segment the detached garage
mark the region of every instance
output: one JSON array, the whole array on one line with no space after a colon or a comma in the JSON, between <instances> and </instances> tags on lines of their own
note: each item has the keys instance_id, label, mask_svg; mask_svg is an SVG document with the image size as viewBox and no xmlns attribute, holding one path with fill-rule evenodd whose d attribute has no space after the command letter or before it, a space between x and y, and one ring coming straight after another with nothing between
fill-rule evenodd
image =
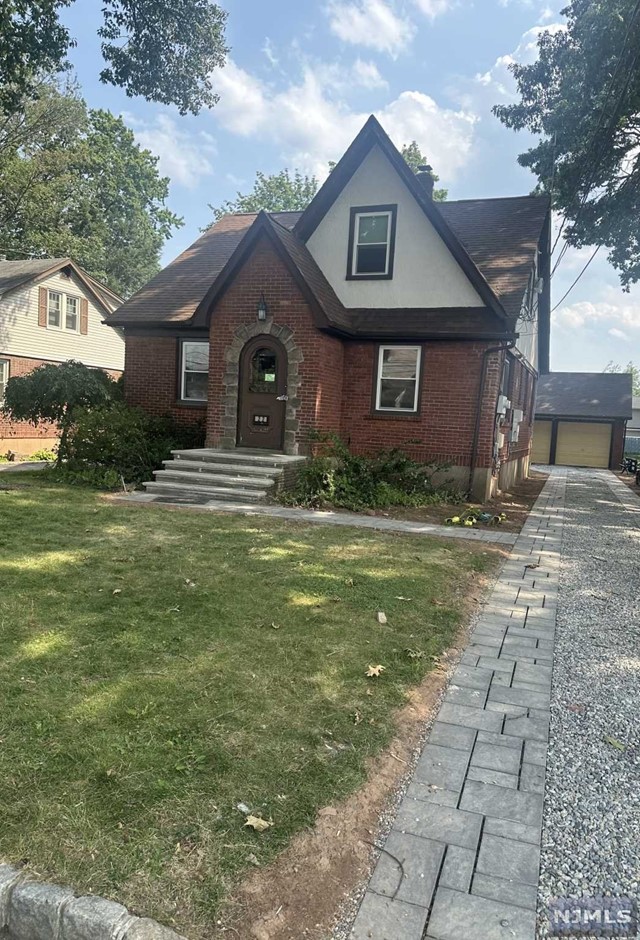
<instances>
[{"instance_id":1,"label":"detached garage","mask_svg":"<svg viewBox=\"0 0 640 940\"><path fill-rule=\"evenodd\" d=\"M558 372L541 376L538 383L531 459L531 463L618 469L623 458L626 421L632 417L632 383L630 374L588 373L562 373Z\"/></svg>"}]
</instances>

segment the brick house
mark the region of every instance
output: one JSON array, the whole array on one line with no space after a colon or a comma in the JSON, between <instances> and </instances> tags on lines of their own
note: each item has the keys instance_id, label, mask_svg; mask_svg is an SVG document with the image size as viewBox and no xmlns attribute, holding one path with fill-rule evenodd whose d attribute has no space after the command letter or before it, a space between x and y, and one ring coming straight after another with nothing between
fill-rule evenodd
<instances>
[{"instance_id":1,"label":"brick house","mask_svg":"<svg viewBox=\"0 0 640 940\"><path fill-rule=\"evenodd\" d=\"M124 340L120 331L110 329L104 322L122 302L122 298L94 279L68 258L10 261L0 259L0 407L4 396L4 389L9 378L26 374L38 366L47 363L60 363L73 359L92 367L102 368L116 378L121 375L124 365ZM58 429L53 426L34 427L26 422L11 422L0 413L0 455L10 451L25 457L42 448L51 448L57 443Z\"/></svg>"},{"instance_id":2,"label":"brick house","mask_svg":"<svg viewBox=\"0 0 640 940\"><path fill-rule=\"evenodd\" d=\"M355 452L368 453L395 445L421 461L447 461L458 484L483 498L527 473L537 372L548 368L550 206L544 196L434 202L432 177L426 168L414 175L375 118L370 118L305 211L226 215L114 314L108 322L124 330L126 346L125 389L129 403L206 427L206 448L234 452L237 464L243 448L292 455L308 453L310 430L337 432Z\"/></svg>"}]
</instances>

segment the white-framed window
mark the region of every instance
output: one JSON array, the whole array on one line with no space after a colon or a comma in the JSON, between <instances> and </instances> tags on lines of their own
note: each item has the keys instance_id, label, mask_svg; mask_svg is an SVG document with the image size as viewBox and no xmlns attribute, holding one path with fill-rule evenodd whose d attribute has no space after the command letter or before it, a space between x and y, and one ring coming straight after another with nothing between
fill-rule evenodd
<instances>
[{"instance_id":1,"label":"white-framed window","mask_svg":"<svg viewBox=\"0 0 640 940\"><path fill-rule=\"evenodd\" d=\"M3 406L6 386L10 376L10 365L9 360L0 359L0 407Z\"/></svg>"},{"instance_id":2,"label":"white-framed window","mask_svg":"<svg viewBox=\"0 0 640 940\"><path fill-rule=\"evenodd\" d=\"M181 400L207 402L208 375L209 369L209 342L204 341L182 341L181 346L180 391Z\"/></svg>"},{"instance_id":3,"label":"white-framed window","mask_svg":"<svg viewBox=\"0 0 640 940\"><path fill-rule=\"evenodd\" d=\"M349 246L348 278L370 278L391 279L393 271L396 211L396 206L371 207L355 208L351 210Z\"/></svg>"},{"instance_id":4,"label":"white-framed window","mask_svg":"<svg viewBox=\"0 0 640 940\"><path fill-rule=\"evenodd\" d=\"M420 346L408 346L391 345L379 347L377 370L375 405L377 411L416 413L418 409L421 357L422 351Z\"/></svg>"},{"instance_id":5,"label":"white-framed window","mask_svg":"<svg viewBox=\"0 0 640 940\"><path fill-rule=\"evenodd\" d=\"M80 332L80 297L66 294L56 290L48 290L47 309L47 324L49 328L76 332Z\"/></svg>"}]
</instances>

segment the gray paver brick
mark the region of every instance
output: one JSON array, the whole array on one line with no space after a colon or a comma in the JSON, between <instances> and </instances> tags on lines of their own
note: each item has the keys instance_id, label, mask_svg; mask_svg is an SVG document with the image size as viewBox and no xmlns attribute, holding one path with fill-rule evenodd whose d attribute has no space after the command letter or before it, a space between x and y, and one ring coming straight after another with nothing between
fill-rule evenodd
<instances>
[{"instance_id":1,"label":"gray paver brick","mask_svg":"<svg viewBox=\"0 0 640 940\"><path fill-rule=\"evenodd\" d=\"M506 747L495 744L484 743L479 741L474 748L471 760L472 765L511 774L517 774L520 768L521 756L519 749Z\"/></svg>"},{"instance_id":2,"label":"gray paver brick","mask_svg":"<svg viewBox=\"0 0 640 940\"><path fill-rule=\"evenodd\" d=\"M508 703L529 708L530 707L546 709L549 705L549 695L542 691L531 691L522 689L492 688L489 694L489 701L504 703Z\"/></svg>"},{"instance_id":3,"label":"gray paver brick","mask_svg":"<svg viewBox=\"0 0 640 940\"><path fill-rule=\"evenodd\" d=\"M501 730L502 720L499 714L463 705L456 705L445 701L440 710L438 717L441 722L463 726L480 730L497 731Z\"/></svg>"},{"instance_id":4,"label":"gray paver brick","mask_svg":"<svg viewBox=\"0 0 640 940\"><path fill-rule=\"evenodd\" d=\"M436 842L392 830L386 842L371 879L369 887L375 893L428 908L430 906L446 846Z\"/></svg>"},{"instance_id":5,"label":"gray paver brick","mask_svg":"<svg viewBox=\"0 0 640 940\"><path fill-rule=\"evenodd\" d=\"M474 895L511 904L535 911L537 899L537 886L525 885L482 874L477 872L474 877L471 891Z\"/></svg>"},{"instance_id":6,"label":"gray paver brick","mask_svg":"<svg viewBox=\"0 0 640 940\"><path fill-rule=\"evenodd\" d=\"M474 689L488 689L493 675L491 671L478 668L471 668L461 665L455 670L451 681L458 686Z\"/></svg>"},{"instance_id":7,"label":"gray paver brick","mask_svg":"<svg viewBox=\"0 0 640 940\"><path fill-rule=\"evenodd\" d=\"M436 940L471 940L532 940L535 928L535 913L514 906L451 890L447 888L438 888L429 924L428 936Z\"/></svg>"},{"instance_id":8,"label":"gray paver brick","mask_svg":"<svg viewBox=\"0 0 640 940\"><path fill-rule=\"evenodd\" d=\"M525 792L534 792L544 794L545 778L545 771L544 767L533 764L523 763L520 778L520 789Z\"/></svg>"},{"instance_id":9,"label":"gray paver brick","mask_svg":"<svg viewBox=\"0 0 640 940\"><path fill-rule=\"evenodd\" d=\"M541 838L541 824L531 826L513 822L510 820L486 817L483 833L495 835L520 841L530 843L534 845L539 845Z\"/></svg>"},{"instance_id":10,"label":"gray paver brick","mask_svg":"<svg viewBox=\"0 0 640 940\"><path fill-rule=\"evenodd\" d=\"M394 829L437 841L474 849L478 844L482 820L478 814L418 801L410 798L405 798L400 805L394 824Z\"/></svg>"},{"instance_id":11,"label":"gray paver brick","mask_svg":"<svg viewBox=\"0 0 640 940\"><path fill-rule=\"evenodd\" d=\"M539 718L522 718L507 719L504 726L504 734L511 736L515 736L529 740L534 740L542 742L547 742L549 733L549 722Z\"/></svg>"},{"instance_id":12,"label":"gray paver brick","mask_svg":"<svg viewBox=\"0 0 640 940\"><path fill-rule=\"evenodd\" d=\"M471 750L476 740L476 731L470 728L447 724L436 721L433 726L430 734L429 741L432 744L440 745L462 750Z\"/></svg>"},{"instance_id":13,"label":"gray paver brick","mask_svg":"<svg viewBox=\"0 0 640 940\"><path fill-rule=\"evenodd\" d=\"M477 708L483 708L486 700L486 691L482 689L467 688L452 684L449 687L444 700L453 704L462 704Z\"/></svg>"},{"instance_id":14,"label":"gray paver brick","mask_svg":"<svg viewBox=\"0 0 640 940\"><path fill-rule=\"evenodd\" d=\"M447 789L457 790L462 786L469 758L468 752L435 745L428 743L419 759L414 772L414 779L419 782Z\"/></svg>"},{"instance_id":15,"label":"gray paver brick","mask_svg":"<svg viewBox=\"0 0 640 940\"><path fill-rule=\"evenodd\" d=\"M512 789L518 789L518 776L491 769L475 766L473 766L468 769L467 779L491 784Z\"/></svg>"},{"instance_id":16,"label":"gray paver brick","mask_svg":"<svg viewBox=\"0 0 640 940\"><path fill-rule=\"evenodd\" d=\"M469 892L476 858L476 851L456 846L447 846L445 859L438 884L442 887L448 887L455 890Z\"/></svg>"},{"instance_id":17,"label":"gray paver brick","mask_svg":"<svg viewBox=\"0 0 640 940\"><path fill-rule=\"evenodd\" d=\"M457 807L460 795L461 784L457 790L447 789L436 785L432 785L413 780L409 785L406 795L410 798L436 804L442 806Z\"/></svg>"},{"instance_id":18,"label":"gray paver brick","mask_svg":"<svg viewBox=\"0 0 640 940\"><path fill-rule=\"evenodd\" d=\"M514 662L511 660L487 656L479 656L479 665L484 668L506 673L512 674L514 670Z\"/></svg>"},{"instance_id":19,"label":"gray paver brick","mask_svg":"<svg viewBox=\"0 0 640 940\"><path fill-rule=\"evenodd\" d=\"M524 761L530 764L535 764L545 768L547 761L547 746L546 742L528 740L525 742L524 755Z\"/></svg>"},{"instance_id":20,"label":"gray paver brick","mask_svg":"<svg viewBox=\"0 0 640 940\"><path fill-rule=\"evenodd\" d=\"M518 664L516 667L515 676L516 680L528 682L534 684L542 684L545 688L551 683L552 677L552 669L546 666L538 665Z\"/></svg>"},{"instance_id":21,"label":"gray paver brick","mask_svg":"<svg viewBox=\"0 0 640 940\"><path fill-rule=\"evenodd\" d=\"M520 752L522 748L522 741L513 736L507 736L503 734L494 732L479 731L477 735L477 741L480 743L486 743L509 748L516 749Z\"/></svg>"},{"instance_id":22,"label":"gray paver brick","mask_svg":"<svg viewBox=\"0 0 640 940\"><path fill-rule=\"evenodd\" d=\"M481 841L477 864L477 871L487 875L537 887L540 862L540 849L535 845L509 839L485 833Z\"/></svg>"},{"instance_id":23,"label":"gray paver brick","mask_svg":"<svg viewBox=\"0 0 640 940\"><path fill-rule=\"evenodd\" d=\"M499 713L511 717L517 717L526 716L528 713L528 709L526 706L516 705L508 703L503 703L495 701L488 701L485 706L487 711Z\"/></svg>"},{"instance_id":24,"label":"gray paver brick","mask_svg":"<svg viewBox=\"0 0 640 940\"><path fill-rule=\"evenodd\" d=\"M397 899L393 900L367 891L364 897L349 940L421 940L428 912L425 908L403 902Z\"/></svg>"},{"instance_id":25,"label":"gray paver brick","mask_svg":"<svg viewBox=\"0 0 640 940\"><path fill-rule=\"evenodd\" d=\"M532 826L541 824L543 803L541 795L536 793L527 793L495 786L468 779L464 787L460 805L461 809L470 812L513 821Z\"/></svg>"}]
</instances>

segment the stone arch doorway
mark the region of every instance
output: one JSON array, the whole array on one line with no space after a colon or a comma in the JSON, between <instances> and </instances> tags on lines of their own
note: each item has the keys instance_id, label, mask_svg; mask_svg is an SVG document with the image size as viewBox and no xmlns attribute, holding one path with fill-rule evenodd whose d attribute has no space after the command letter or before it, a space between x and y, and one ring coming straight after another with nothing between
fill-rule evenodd
<instances>
[{"instance_id":1,"label":"stone arch doorway","mask_svg":"<svg viewBox=\"0 0 640 940\"><path fill-rule=\"evenodd\" d=\"M260 335L247 342L241 353L239 363L237 446L279 451L283 448L286 416L288 368L287 353L283 345L274 336Z\"/></svg>"}]
</instances>

